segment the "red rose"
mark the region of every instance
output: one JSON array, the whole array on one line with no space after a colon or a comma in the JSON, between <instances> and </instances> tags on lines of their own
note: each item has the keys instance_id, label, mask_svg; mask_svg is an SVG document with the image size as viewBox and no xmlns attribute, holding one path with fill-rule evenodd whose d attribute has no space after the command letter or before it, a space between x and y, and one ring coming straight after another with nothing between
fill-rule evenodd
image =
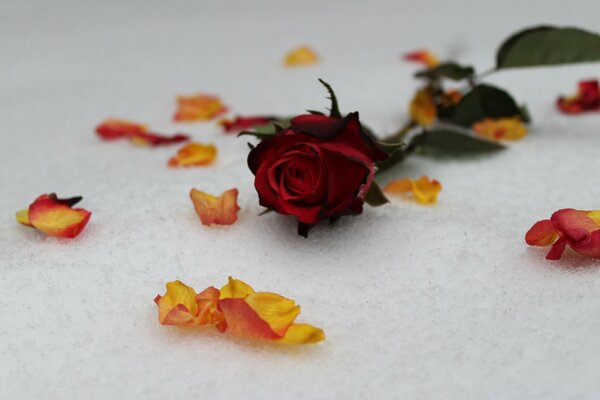
<instances>
[{"instance_id":1,"label":"red rose","mask_svg":"<svg viewBox=\"0 0 600 400\"><path fill-rule=\"evenodd\" d=\"M370 135L361 126L357 112L347 115L344 119L318 115L302 115L292 119L290 127L262 140L260 144L251 150L248 159L248 164L255 177L255 185L261 205L282 214L295 216L299 223L298 233L306 237L311 226L325 219L333 219L345 215L361 214L365 195L372 184L375 171L374 162L387 159L388 155Z\"/></svg>"}]
</instances>

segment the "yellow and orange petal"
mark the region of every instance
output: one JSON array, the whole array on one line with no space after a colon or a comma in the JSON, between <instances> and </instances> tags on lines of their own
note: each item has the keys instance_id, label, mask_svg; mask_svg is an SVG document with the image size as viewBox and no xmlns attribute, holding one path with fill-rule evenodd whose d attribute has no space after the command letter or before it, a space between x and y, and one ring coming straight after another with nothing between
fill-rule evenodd
<instances>
[{"instance_id":1,"label":"yellow and orange petal","mask_svg":"<svg viewBox=\"0 0 600 400\"><path fill-rule=\"evenodd\" d=\"M509 118L499 118L497 119L487 118L472 125L472 129L477 134L492 140L519 140L526 136L527 132L527 129L525 125L519 117L513 117Z\"/></svg>"},{"instance_id":2,"label":"yellow and orange petal","mask_svg":"<svg viewBox=\"0 0 600 400\"><path fill-rule=\"evenodd\" d=\"M438 57L434 54L427 50L419 50L407 53L404 56L404 60L411 61L419 63L429 68L436 67L440 62Z\"/></svg>"},{"instance_id":3,"label":"yellow and orange petal","mask_svg":"<svg viewBox=\"0 0 600 400\"><path fill-rule=\"evenodd\" d=\"M284 59L284 64L287 66L301 66L314 64L319 61L319 57L315 51L311 48L307 46L301 46L287 53Z\"/></svg>"},{"instance_id":4,"label":"yellow and orange petal","mask_svg":"<svg viewBox=\"0 0 600 400\"><path fill-rule=\"evenodd\" d=\"M238 189L231 189L224 192L219 196L214 196L196 189L191 189L190 196L197 214L204 225L210 225L214 224L223 225L231 225L237 221L237 214L240 209L237 203Z\"/></svg>"},{"instance_id":5,"label":"yellow and orange petal","mask_svg":"<svg viewBox=\"0 0 600 400\"><path fill-rule=\"evenodd\" d=\"M200 323L198 316L200 310L196 298L197 295L194 289L178 280L166 283L167 293L163 296L157 295L154 301L158 305L159 311L159 320L161 324L167 325L188 326L199 325Z\"/></svg>"},{"instance_id":6,"label":"yellow and orange petal","mask_svg":"<svg viewBox=\"0 0 600 400\"><path fill-rule=\"evenodd\" d=\"M437 118L437 108L434 101L433 89L430 87L425 87L425 88L418 90L411 101L409 108L409 115L411 116L412 120L423 126L428 126L435 122Z\"/></svg>"},{"instance_id":7,"label":"yellow and orange petal","mask_svg":"<svg viewBox=\"0 0 600 400\"><path fill-rule=\"evenodd\" d=\"M274 293L262 292L256 292L247 284L230 276L228 282L221 290L211 287L196 295L193 289L178 281L167 283L167 295L156 297L155 301L159 308L159 319L162 324L171 325L190 326L211 324L222 332L226 331L235 336L251 339L266 340L286 344L297 344L316 343L325 339L324 332L319 328L306 324L293 324L300 311L300 307L292 300Z\"/></svg>"},{"instance_id":8,"label":"yellow and orange petal","mask_svg":"<svg viewBox=\"0 0 600 400\"><path fill-rule=\"evenodd\" d=\"M384 192L395 194L404 194L411 193L416 201L420 204L436 204L438 196L442 188L441 184L436 180L431 180L426 176L422 176L421 178L417 179L404 178L395 180L387 184L384 188Z\"/></svg>"},{"instance_id":9,"label":"yellow and orange petal","mask_svg":"<svg viewBox=\"0 0 600 400\"><path fill-rule=\"evenodd\" d=\"M64 238L75 238L84 229L90 218L91 214L88 210L70 207L82 198L77 198L61 200L53 193L39 196L29 207L27 210L22 210L17 213L17 221L22 224L34 227L39 231L49 236Z\"/></svg>"},{"instance_id":10,"label":"yellow and orange petal","mask_svg":"<svg viewBox=\"0 0 600 400\"><path fill-rule=\"evenodd\" d=\"M174 121L179 122L184 122L205 121L210 120L221 114L225 113L227 109L218 96L202 94L196 94L198 95L186 96L179 96L177 99L177 109L173 117Z\"/></svg>"},{"instance_id":11,"label":"yellow and orange petal","mask_svg":"<svg viewBox=\"0 0 600 400\"><path fill-rule=\"evenodd\" d=\"M212 164L217 154L217 149L214 145L194 142L186 145L179 150L175 156L171 157L168 163L169 167L181 167L204 166Z\"/></svg>"}]
</instances>

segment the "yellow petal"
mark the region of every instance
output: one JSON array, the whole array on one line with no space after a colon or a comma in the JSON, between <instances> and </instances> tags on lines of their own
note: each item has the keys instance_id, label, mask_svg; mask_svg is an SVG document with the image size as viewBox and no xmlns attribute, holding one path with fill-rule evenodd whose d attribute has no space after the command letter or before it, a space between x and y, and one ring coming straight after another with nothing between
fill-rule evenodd
<instances>
[{"instance_id":1,"label":"yellow petal","mask_svg":"<svg viewBox=\"0 0 600 400\"><path fill-rule=\"evenodd\" d=\"M157 303L159 307L159 318L161 323L165 323L167 318L172 310L176 309L178 305L184 306L189 314L190 318L195 317L198 313L198 306L196 302L196 297L197 295L194 289L182 283L180 280L166 283L167 292L164 296L160 297ZM175 313L178 314L186 314L184 313Z\"/></svg>"},{"instance_id":2,"label":"yellow petal","mask_svg":"<svg viewBox=\"0 0 600 400\"><path fill-rule=\"evenodd\" d=\"M280 336L283 336L288 328L293 322L300 312L300 306L296 305L294 301L274 293L262 292L249 295L245 299L246 303L256 312L263 321L267 322L273 331Z\"/></svg>"},{"instance_id":3,"label":"yellow petal","mask_svg":"<svg viewBox=\"0 0 600 400\"><path fill-rule=\"evenodd\" d=\"M204 225L218 224L221 225L231 225L237 221L237 214L240 209L237 203L238 190L234 188L224 192L219 196L214 196L196 189L191 189L190 196L197 214Z\"/></svg>"},{"instance_id":4,"label":"yellow petal","mask_svg":"<svg viewBox=\"0 0 600 400\"><path fill-rule=\"evenodd\" d=\"M287 330L284 337L277 341L280 343L289 344L301 344L316 343L325 340L325 335L323 330L314 326L306 324L293 324Z\"/></svg>"},{"instance_id":5,"label":"yellow petal","mask_svg":"<svg viewBox=\"0 0 600 400\"><path fill-rule=\"evenodd\" d=\"M587 212L587 216L591 219L598 225L600 226L600 210L592 210L594 211L589 211Z\"/></svg>"},{"instance_id":6,"label":"yellow petal","mask_svg":"<svg viewBox=\"0 0 600 400\"><path fill-rule=\"evenodd\" d=\"M217 156L217 149L213 144L189 143L178 150L177 154L170 159L168 163L170 167L206 166L211 164Z\"/></svg>"},{"instance_id":7,"label":"yellow petal","mask_svg":"<svg viewBox=\"0 0 600 400\"><path fill-rule=\"evenodd\" d=\"M286 66L296 66L313 64L317 62L319 58L315 51L309 47L305 46L301 46L293 50L286 54L284 62Z\"/></svg>"},{"instance_id":8,"label":"yellow petal","mask_svg":"<svg viewBox=\"0 0 600 400\"><path fill-rule=\"evenodd\" d=\"M29 226L33 226L30 221L29 218L29 211L28 209L24 209L19 211L16 213L16 218L17 222L21 223L21 224Z\"/></svg>"},{"instance_id":9,"label":"yellow petal","mask_svg":"<svg viewBox=\"0 0 600 400\"><path fill-rule=\"evenodd\" d=\"M417 91L410 104L409 113L412 119L420 125L425 126L431 125L437 118L437 110L433 96L433 90L430 86Z\"/></svg>"},{"instance_id":10,"label":"yellow petal","mask_svg":"<svg viewBox=\"0 0 600 400\"><path fill-rule=\"evenodd\" d=\"M252 287L247 284L241 280L235 279L230 276L228 279L228 283L220 289L220 299L233 298L245 298L249 295L255 293Z\"/></svg>"},{"instance_id":11,"label":"yellow petal","mask_svg":"<svg viewBox=\"0 0 600 400\"><path fill-rule=\"evenodd\" d=\"M417 180L406 178L399 179L391 182L384 187L384 192L391 193L402 194L410 191L416 201L421 204L433 204L437 202L438 195L442 188L441 184L436 180L430 180L427 176L423 176Z\"/></svg>"},{"instance_id":12,"label":"yellow petal","mask_svg":"<svg viewBox=\"0 0 600 400\"><path fill-rule=\"evenodd\" d=\"M472 129L479 135L494 140L519 140L526 136L527 132L527 128L519 117L513 117L511 118L499 118L497 119L487 118L472 125Z\"/></svg>"}]
</instances>

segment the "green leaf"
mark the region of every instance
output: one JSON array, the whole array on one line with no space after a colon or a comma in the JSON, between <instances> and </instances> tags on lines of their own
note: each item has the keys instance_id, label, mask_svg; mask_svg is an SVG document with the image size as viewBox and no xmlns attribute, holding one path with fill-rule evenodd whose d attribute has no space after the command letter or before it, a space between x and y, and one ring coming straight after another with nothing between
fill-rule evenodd
<instances>
[{"instance_id":1,"label":"green leaf","mask_svg":"<svg viewBox=\"0 0 600 400\"><path fill-rule=\"evenodd\" d=\"M266 124L260 125L255 126L252 131L243 131L238 134L237 137L244 136L253 136L259 139L263 139L274 135L281 130L288 128L291 124L291 118L281 118L270 122Z\"/></svg>"},{"instance_id":2,"label":"green leaf","mask_svg":"<svg viewBox=\"0 0 600 400\"><path fill-rule=\"evenodd\" d=\"M430 80L435 80L443 78L447 78L453 80L460 80L468 78L474 75L474 68L470 66L463 66L453 62L445 62L435 67L425 70L418 71L415 75L416 77L429 79Z\"/></svg>"},{"instance_id":3,"label":"green leaf","mask_svg":"<svg viewBox=\"0 0 600 400\"><path fill-rule=\"evenodd\" d=\"M332 88L328 83L321 79L319 79L319 82L324 85L327 90L329 94L329 99L331 100L330 115L331 117L338 118L342 118L339 108L336 96Z\"/></svg>"},{"instance_id":4,"label":"green leaf","mask_svg":"<svg viewBox=\"0 0 600 400\"><path fill-rule=\"evenodd\" d=\"M490 85L480 84L474 87L470 92L466 94L456 106L452 114L449 119L453 122L463 126L470 127L472 124L485 118L496 118L521 116L521 110L510 94L503 90Z\"/></svg>"},{"instance_id":5,"label":"green leaf","mask_svg":"<svg viewBox=\"0 0 600 400\"><path fill-rule=\"evenodd\" d=\"M307 110L308 113L314 115L319 115L323 116L326 115L322 112L315 110Z\"/></svg>"},{"instance_id":6,"label":"green leaf","mask_svg":"<svg viewBox=\"0 0 600 400\"><path fill-rule=\"evenodd\" d=\"M441 127L433 128L413 137L409 147L420 147L426 149L431 149L454 154L468 153L485 152L501 150L506 147L502 144L477 137L469 130L451 127L445 127Z\"/></svg>"},{"instance_id":7,"label":"green leaf","mask_svg":"<svg viewBox=\"0 0 600 400\"><path fill-rule=\"evenodd\" d=\"M369 189L366 194L364 199L367 204L374 207L380 206L390 202L379 186L376 181L373 180Z\"/></svg>"},{"instance_id":8,"label":"green leaf","mask_svg":"<svg viewBox=\"0 0 600 400\"><path fill-rule=\"evenodd\" d=\"M540 26L521 31L510 37L500 46L496 58L496 69L555 65L588 62L600 61L600 35L574 27L567 27L563 28L548 26Z\"/></svg>"}]
</instances>

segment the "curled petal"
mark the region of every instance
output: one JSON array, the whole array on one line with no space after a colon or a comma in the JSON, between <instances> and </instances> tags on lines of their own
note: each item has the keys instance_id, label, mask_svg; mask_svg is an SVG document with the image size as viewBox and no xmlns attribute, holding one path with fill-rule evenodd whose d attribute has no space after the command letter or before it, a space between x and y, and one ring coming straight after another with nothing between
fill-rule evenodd
<instances>
[{"instance_id":1,"label":"curled petal","mask_svg":"<svg viewBox=\"0 0 600 400\"><path fill-rule=\"evenodd\" d=\"M155 301L159 309L159 320L161 324L168 325L187 326L198 325L199 321L197 317L199 313L199 308L196 299L197 294L194 289L177 280L166 284L167 292L164 296L157 295Z\"/></svg>"},{"instance_id":2,"label":"curled petal","mask_svg":"<svg viewBox=\"0 0 600 400\"><path fill-rule=\"evenodd\" d=\"M526 241L529 245L540 246L552 245L552 246L546 258L552 260L556 260L560 258L567 245L575 251L583 255L595 258L600 258L600 210L586 211L571 209L562 209L555 212L552 216L550 220L543 220L536 223L526 234Z\"/></svg>"},{"instance_id":3,"label":"curled petal","mask_svg":"<svg viewBox=\"0 0 600 400\"><path fill-rule=\"evenodd\" d=\"M306 324L292 324L288 329L285 334L278 342L288 344L303 344L316 343L325 340L325 335L323 330L314 326Z\"/></svg>"},{"instance_id":4,"label":"curled petal","mask_svg":"<svg viewBox=\"0 0 600 400\"><path fill-rule=\"evenodd\" d=\"M431 125L437 118L437 108L434 101L433 90L430 86L417 91L410 104L409 113L412 119L419 124L423 126Z\"/></svg>"},{"instance_id":5,"label":"curled petal","mask_svg":"<svg viewBox=\"0 0 600 400\"><path fill-rule=\"evenodd\" d=\"M84 228L90 219L91 213L86 210L78 208L72 208L70 204L70 199L63 200L58 199L54 193L41 195L30 205L26 217L23 209L18 213L17 218L19 222L33 227L49 236L53 236L63 238L75 238Z\"/></svg>"},{"instance_id":6,"label":"curled petal","mask_svg":"<svg viewBox=\"0 0 600 400\"><path fill-rule=\"evenodd\" d=\"M519 117L514 117L510 118L501 118L497 119L487 118L472 125L472 129L479 135L494 140L521 140L527 133L527 129Z\"/></svg>"},{"instance_id":7,"label":"curled petal","mask_svg":"<svg viewBox=\"0 0 600 400\"><path fill-rule=\"evenodd\" d=\"M240 280L232 278L230 275L228 278L228 283L220 289L220 299L233 298L245 298L250 295L255 293L254 289L251 286Z\"/></svg>"},{"instance_id":8,"label":"curled petal","mask_svg":"<svg viewBox=\"0 0 600 400\"><path fill-rule=\"evenodd\" d=\"M593 111L600 110L600 90L599 83L597 80L579 81L578 89L578 93L570 97L559 97L557 101L557 106L561 112L571 114L576 114L587 111Z\"/></svg>"},{"instance_id":9,"label":"curled petal","mask_svg":"<svg viewBox=\"0 0 600 400\"><path fill-rule=\"evenodd\" d=\"M554 224L551 220L542 220L535 223L526 234L525 239L527 244L534 246L539 246L544 247L549 245L555 242L559 237L559 233Z\"/></svg>"},{"instance_id":10,"label":"curled petal","mask_svg":"<svg viewBox=\"0 0 600 400\"><path fill-rule=\"evenodd\" d=\"M429 68L432 68L440 64L438 57L434 54L427 50L421 49L423 50L418 50L411 52L405 54L403 58L407 61L417 62Z\"/></svg>"},{"instance_id":11,"label":"curled petal","mask_svg":"<svg viewBox=\"0 0 600 400\"><path fill-rule=\"evenodd\" d=\"M178 150L177 154L170 159L168 163L170 167L206 166L211 164L217 156L217 150L215 146L211 144L191 143Z\"/></svg>"},{"instance_id":12,"label":"curled petal","mask_svg":"<svg viewBox=\"0 0 600 400\"><path fill-rule=\"evenodd\" d=\"M423 176L417 180L405 178L395 180L389 183L384 187L384 191L388 193L400 194L404 194L408 192L411 192L416 201L421 204L433 204L437 202L438 195L442 188L441 184L436 180L430 180L427 176Z\"/></svg>"},{"instance_id":13,"label":"curled petal","mask_svg":"<svg viewBox=\"0 0 600 400\"><path fill-rule=\"evenodd\" d=\"M284 64L287 66L297 66L308 65L316 63L320 60L317 54L314 50L307 46L301 46L287 53L284 60Z\"/></svg>"},{"instance_id":14,"label":"curled petal","mask_svg":"<svg viewBox=\"0 0 600 400\"><path fill-rule=\"evenodd\" d=\"M138 123L117 119L111 118L104 121L96 127L96 132L102 139L111 140L128 137L136 135L142 135L146 133L146 126Z\"/></svg>"},{"instance_id":15,"label":"curled petal","mask_svg":"<svg viewBox=\"0 0 600 400\"><path fill-rule=\"evenodd\" d=\"M237 203L238 189L231 189L222 193L221 195L217 197L195 189L191 189L190 196L197 214L204 225L218 224L221 225L230 225L237 221L237 213L240 209Z\"/></svg>"},{"instance_id":16,"label":"curled petal","mask_svg":"<svg viewBox=\"0 0 600 400\"><path fill-rule=\"evenodd\" d=\"M227 111L227 109L223 104L220 99L216 96L201 94L189 96L179 96L177 99L177 105L178 107L173 117L174 121L178 122L207 121Z\"/></svg>"},{"instance_id":17,"label":"curled petal","mask_svg":"<svg viewBox=\"0 0 600 400\"><path fill-rule=\"evenodd\" d=\"M220 297L220 291L212 286L199 293L196 297L195 300L198 306L198 320L200 324L220 324L224 322L223 314L218 309L218 301Z\"/></svg>"}]
</instances>

